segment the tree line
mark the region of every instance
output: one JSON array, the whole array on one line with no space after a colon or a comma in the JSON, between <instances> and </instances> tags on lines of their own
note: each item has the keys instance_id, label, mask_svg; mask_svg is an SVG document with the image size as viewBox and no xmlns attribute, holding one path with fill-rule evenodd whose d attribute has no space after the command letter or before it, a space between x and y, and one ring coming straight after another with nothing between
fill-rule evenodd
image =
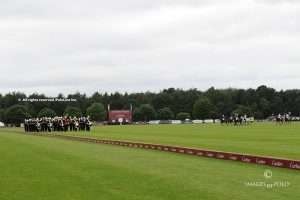
<instances>
[{"instance_id":1,"label":"tree line","mask_svg":"<svg viewBox=\"0 0 300 200\"><path fill-rule=\"evenodd\" d=\"M187 90L171 88L165 89L159 92L126 93L122 94L117 92L108 94L96 92L90 96L84 94L78 93L66 95L60 94L54 98L61 98L74 99L77 101L65 102L53 102L49 101L35 102L24 102L19 100L26 99L42 99L53 98L45 95L36 93L29 95L19 92L14 92L3 95L0 94L0 120L9 123L18 123L23 121L27 117L56 116L68 115L73 116L90 115L93 120L101 121L106 120L107 105L110 104L111 109L129 109L131 104L133 108L133 117L135 121L145 121L157 119L165 120L170 119L177 119L182 120L187 118L192 119L197 119L218 118L222 115L241 114L246 114L249 116L253 116L257 119L263 119L273 114L291 112L292 115L298 116L300 112L300 90L296 89L292 90L284 90L276 91L275 89L265 86L260 86L255 89L236 89L232 88L224 89L216 89L212 87L205 91L201 91L197 89L191 89Z\"/></svg>"}]
</instances>

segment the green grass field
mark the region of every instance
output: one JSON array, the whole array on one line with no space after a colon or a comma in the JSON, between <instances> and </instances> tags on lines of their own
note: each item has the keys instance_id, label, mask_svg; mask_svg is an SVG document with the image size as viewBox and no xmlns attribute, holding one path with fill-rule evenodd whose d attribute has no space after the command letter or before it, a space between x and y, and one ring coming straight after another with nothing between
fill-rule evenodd
<instances>
[{"instance_id":1,"label":"green grass field","mask_svg":"<svg viewBox=\"0 0 300 200\"><path fill-rule=\"evenodd\" d=\"M300 160L300 123L294 123L290 125L276 125L272 123L258 123L247 126L238 127L232 126L210 125L158 125L136 126L102 126L94 127L90 133L83 132L79 133L67 133L74 135L83 135L91 137L97 137L109 139L115 139L165 144L171 144L181 146L205 148L215 150L219 150L259 155L263 155L280 157L291 158Z\"/></svg>"},{"instance_id":2,"label":"green grass field","mask_svg":"<svg viewBox=\"0 0 300 200\"><path fill-rule=\"evenodd\" d=\"M236 200L270 199L277 200L296 200L300 199L300 173L296 170L282 169L243 163L154 151L99 144L95 144L45 137L19 134L22 129L0 129L0 200L30 200L41 199L45 200L56 199L70 200L89 199L120 200L151 199L155 200L170 199ZM299 125L295 124L284 127L275 126L268 124L256 124L248 127L223 127L208 125L179 125L171 126L167 125L155 126L116 126L96 127L90 134L97 137L177 144L183 146L193 146L232 151L245 151L252 153L269 154L294 158L299 158ZM289 181L288 187L278 187L270 188L245 186L246 182L262 182L270 183ZM262 175L267 168L273 172L273 177L268 180Z\"/></svg>"}]
</instances>

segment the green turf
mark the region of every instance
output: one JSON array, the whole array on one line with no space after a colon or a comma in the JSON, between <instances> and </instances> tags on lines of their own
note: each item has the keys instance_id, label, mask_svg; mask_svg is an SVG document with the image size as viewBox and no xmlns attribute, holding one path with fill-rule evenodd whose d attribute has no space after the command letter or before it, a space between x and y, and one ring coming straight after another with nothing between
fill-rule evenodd
<instances>
[{"instance_id":1,"label":"green turf","mask_svg":"<svg viewBox=\"0 0 300 200\"><path fill-rule=\"evenodd\" d=\"M76 133L78 135L84 135L92 137L97 137L111 139L115 139L137 141L153 143L170 144L182 146L205 148L210 149L252 154L291 158L300 160L300 123L295 123L288 125L276 125L272 123L258 123L247 126L238 127L232 126L210 125L155 125L133 126L102 126L94 127L91 133ZM67 133L75 135L75 133Z\"/></svg>"},{"instance_id":2,"label":"green turf","mask_svg":"<svg viewBox=\"0 0 300 200\"><path fill-rule=\"evenodd\" d=\"M156 200L168 199L173 200L199 200L243 200L264 199L281 200L285 199L294 200L300 199L300 176L299 171L261 166L234 162L169 153L99 144L93 144L60 139L18 134L14 130L0 129L0 200L7 200L82 200L100 199L107 200L113 199L118 200L133 200L137 199ZM287 181L291 184L286 188L279 188L249 187L244 184L248 182L263 181L270 183L278 181ZM263 177L264 169L272 169L273 177L267 180ZM124 130L148 130L147 127L124 127ZM121 127L112 127L112 133L117 132ZM102 129L109 131L108 127L97 128L100 133ZM213 127L201 128L200 130L213 129ZM179 126L171 130L180 130ZM148 129L157 130L156 126ZM161 133L165 133L167 129L163 129ZM188 129L193 130L192 125Z\"/></svg>"}]
</instances>

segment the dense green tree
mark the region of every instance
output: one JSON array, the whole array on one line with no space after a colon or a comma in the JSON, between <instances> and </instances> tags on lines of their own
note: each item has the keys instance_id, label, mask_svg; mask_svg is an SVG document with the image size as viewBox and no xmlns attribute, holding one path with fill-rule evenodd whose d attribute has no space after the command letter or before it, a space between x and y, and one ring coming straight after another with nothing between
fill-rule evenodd
<instances>
[{"instance_id":1,"label":"dense green tree","mask_svg":"<svg viewBox=\"0 0 300 200\"><path fill-rule=\"evenodd\" d=\"M178 114L177 112L176 119L181 120L182 120L182 121L187 119L191 119L191 117L190 113L184 112L179 112Z\"/></svg>"},{"instance_id":2,"label":"dense green tree","mask_svg":"<svg viewBox=\"0 0 300 200\"><path fill-rule=\"evenodd\" d=\"M141 115L142 116L144 121L147 121L152 120L156 118L156 113L153 107L149 104L143 104L139 107Z\"/></svg>"},{"instance_id":3,"label":"dense green tree","mask_svg":"<svg viewBox=\"0 0 300 200\"><path fill-rule=\"evenodd\" d=\"M200 91L196 89L185 90L172 88L166 89L156 93L150 92L143 92L127 94L115 93L110 94L106 93L103 94L98 92L89 97L85 94L79 93L64 95L59 93L57 97L49 97L43 94L36 93L28 95L18 92L14 92L6 94L0 94L0 109L6 110L10 107L18 104L26 107L27 112L33 117L37 117L40 111L44 108L48 108L54 110L56 114L60 116L64 114L67 106L79 108L83 115L87 114L87 108L94 103L103 103L104 105L111 104L111 109L129 109L131 103L134 109L134 120L148 120L149 115L152 120L156 118L155 114L144 115L140 109L141 105L147 104L153 106L153 110L159 110L165 107L168 107L175 113L185 112L193 114L192 118L199 118L194 115L194 105L197 100L205 98L209 101L208 107L212 109L206 117L212 118L219 117L224 114L229 115L235 112L249 112L260 119L265 118L273 114L290 112L294 115L300 115L300 90L286 90L277 91L266 86L260 86L256 89L236 89L232 88L224 89L215 89L213 86L206 91ZM44 101L38 102L22 101L23 99L30 98L40 99L49 98L66 98L73 98L77 101L67 102L55 102Z\"/></svg>"},{"instance_id":4,"label":"dense green tree","mask_svg":"<svg viewBox=\"0 0 300 200\"><path fill-rule=\"evenodd\" d=\"M86 111L88 106L88 99L86 95L87 94L82 94L78 92L74 94L69 94L67 97L67 99L74 99L77 101L67 102L68 106L76 107L80 109L81 113L84 115L86 115Z\"/></svg>"},{"instance_id":5,"label":"dense green tree","mask_svg":"<svg viewBox=\"0 0 300 200\"><path fill-rule=\"evenodd\" d=\"M65 115L73 117L76 116L76 117L80 117L82 114L81 110L79 109L81 108L71 106L67 106L64 112L64 116Z\"/></svg>"},{"instance_id":6,"label":"dense green tree","mask_svg":"<svg viewBox=\"0 0 300 200\"><path fill-rule=\"evenodd\" d=\"M284 105L282 98L279 96L275 96L270 103L270 107L272 114L282 113L285 112Z\"/></svg>"},{"instance_id":7,"label":"dense green tree","mask_svg":"<svg viewBox=\"0 0 300 200\"><path fill-rule=\"evenodd\" d=\"M28 101L30 102L26 102L25 104L28 109L28 111L31 115L33 117L37 117L39 112L39 111L46 107L49 108L50 105L49 102L45 101L32 101L34 102ZM43 94L42 94L35 93L30 95L26 98L31 99L47 99L47 97Z\"/></svg>"},{"instance_id":8,"label":"dense green tree","mask_svg":"<svg viewBox=\"0 0 300 200\"><path fill-rule=\"evenodd\" d=\"M92 105L87 108L87 115L89 115L92 120L97 121L104 121L106 118L106 111L103 105L104 104L98 103L93 103Z\"/></svg>"},{"instance_id":9,"label":"dense green tree","mask_svg":"<svg viewBox=\"0 0 300 200\"><path fill-rule=\"evenodd\" d=\"M284 104L284 112L290 112L296 115L300 114L295 110L296 108L296 106L298 97L300 97L300 90L289 90L285 91L282 95L281 93Z\"/></svg>"},{"instance_id":10,"label":"dense green tree","mask_svg":"<svg viewBox=\"0 0 300 200\"><path fill-rule=\"evenodd\" d=\"M216 110L215 106L211 103L209 99L205 97L203 97L201 98L195 102L193 109L193 117L196 118L203 119L212 118L216 117L214 116L216 111Z\"/></svg>"},{"instance_id":11,"label":"dense green tree","mask_svg":"<svg viewBox=\"0 0 300 200\"><path fill-rule=\"evenodd\" d=\"M125 107L129 108L128 107L127 103L125 99L125 94L124 96L121 94L117 92L116 92L110 95L110 105L112 109L124 109Z\"/></svg>"},{"instance_id":12,"label":"dense green tree","mask_svg":"<svg viewBox=\"0 0 300 200\"><path fill-rule=\"evenodd\" d=\"M169 107L165 107L158 110L158 118L161 120L172 120L174 118L174 114L170 108Z\"/></svg>"},{"instance_id":13,"label":"dense green tree","mask_svg":"<svg viewBox=\"0 0 300 200\"><path fill-rule=\"evenodd\" d=\"M152 101L153 106L157 109L161 109L162 108L167 107L173 104L173 99L172 94L167 93L167 91L164 91L164 92L157 94Z\"/></svg>"},{"instance_id":14,"label":"dense green tree","mask_svg":"<svg viewBox=\"0 0 300 200\"><path fill-rule=\"evenodd\" d=\"M9 93L2 97L1 103L4 108L7 108L14 105L18 104L22 104L22 100L27 97L26 96L24 93L14 92L13 93Z\"/></svg>"},{"instance_id":15,"label":"dense green tree","mask_svg":"<svg viewBox=\"0 0 300 200\"><path fill-rule=\"evenodd\" d=\"M264 114L260 111L255 111L254 114L254 118L257 119L264 119Z\"/></svg>"},{"instance_id":16,"label":"dense green tree","mask_svg":"<svg viewBox=\"0 0 300 200\"><path fill-rule=\"evenodd\" d=\"M296 98L294 102L294 106L292 110L291 108L291 110L295 116L296 115L299 116L300 114L300 96Z\"/></svg>"},{"instance_id":17,"label":"dense green tree","mask_svg":"<svg viewBox=\"0 0 300 200\"><path fill-rule=\"evenodd\" d=\"M61 116L64 115L65 110L68 104L70 107L70 103L68 102L58 102L54 101L56 102L51 102L49 107L48 105L48 107L54 110L57 114L57 115ZM61 99L65 98L66 97L62 94L58 94L58 96L54 98ZM74 106L73 104L72 106Z\"/></svg>"},{"instance_id":18,"label":"dense green tree","mask_svg":"<svg viewBox=\"0 0 300 200\"><path fill-rule=\"evenodd\" d=\"M269 87L262 85L264 86L259 86L256 91L257 95L261 98L263 98L269 101L270 101L274 98L276 91L272 88L267 88Z\"/></svg>"},{"instance_id":19,"label":"dense green tree","mask_svg":"<svg viewBox=\"0 0 300 200\"><path fill-rule=\"evenodd\" d=\"M260 98L258 106L259 106L259 110L263 115L264 118L266 118L266 117L271 115L272 113L270 105L270 102L265 98Z\"/></svg>"},{"instance_id":20,"label":"dense green tree","mask_svg":"<svg viewBox=\"0 0 300 200\"><path fill-rule=\"evenodd\" d=\"M25 119L30 117L30 113L29 115L27 108L25 106L16 104L8 108L7 109L5 113L4 121L9 124L15 124L17 126L21 124L19 123L23 123Z\"/></svg>"},{"instance_id":21,"label":"dense green tree","mask_svg":"<svg viewBox=\"0 0 300 200\"><path fill-rule=\"evenodd\" d=\"M49 108L44 108L41 110L40 111L38 114L38 117L52 117L56 116L56 115L55 111Z\"/></svg>"},{"instance_id":22,"label":"dense green tree","mask_svg":"<svg viewBox=\"0 0 300 200\"><path fill-rule=\"evenodd\" d=\"M0 122L4 121L4 111L5 113L4 109L0 109Z\"/></svg>"},{"instance_id":23,"label":"dense green tree","mask_svg":"<svg viewBox=\"0 0 300 200\"><path fill-rule=\"evenodd\" d=\"M143 121L144 119L143 115L140 108L135 108L133 112L133 120L136 121Z\"/></svg>"},{"instance_id":24,"label":"dense green tree","mask_svg":"<svg viewBox=\"0 0 300 200\"><path fill-rule=\"evenodd\" d=\"M233 114L244 115L253 116L253 112L252 112L250 107L242 105L238 105L237 107L233 112Z\"/></svg>"}]
</instances>

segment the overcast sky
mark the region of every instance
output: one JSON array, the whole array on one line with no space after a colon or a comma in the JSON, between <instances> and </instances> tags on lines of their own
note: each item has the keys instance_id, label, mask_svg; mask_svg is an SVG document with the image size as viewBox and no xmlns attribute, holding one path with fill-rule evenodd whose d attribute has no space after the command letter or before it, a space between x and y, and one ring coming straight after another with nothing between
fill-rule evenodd
<instances>
[{"instance_id":1,"label":"overcast sky","mask_svg":"<svg viewBox=\"0 0 300 200\"><path fill-rule=\"evenodd\" d=\"M91 94L96 91L103 92L118 92L158 91L164 88L173 87L186 89L193 88L204 90L212 86L219 88L236 87L241 88L256 87L263 84L279 89L300 88L300 0L153 0L149 1L135 0L32 0L0 0L0 93L19 91L27 93L39 92L51 95L72 93L77 91Z\"/></svg>"}]
</instances>

